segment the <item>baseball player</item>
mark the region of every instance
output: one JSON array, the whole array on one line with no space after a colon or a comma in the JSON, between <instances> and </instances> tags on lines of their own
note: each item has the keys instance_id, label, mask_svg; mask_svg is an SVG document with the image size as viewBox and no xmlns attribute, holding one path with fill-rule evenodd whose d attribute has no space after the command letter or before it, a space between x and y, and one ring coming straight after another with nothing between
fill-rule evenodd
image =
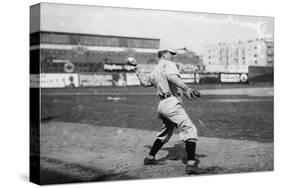
<instances>
[{"instance_id":1,"label":"baseball player","mask_svg":"<svg viewBox=\"0 0 281 188\"><path fill-rule=\"evenodd\" d=\"M192 100L192 98L200 97L200 92L185 84L181 81L179 70L175 62L173 62L176 52L172 50L162 50L158 52L159 61L158 64L150 74L144 74L138 65L135 59L131 57L127 59L127 63L135 67L136 74L142 86L147 87L154 86L160 99L157 111L159 117L162 121L162 127L155 140L148 155L144 159L144 165L152 165L157 164L155 157L157 153L162 147L171 137L176 126L179 130L180 141L184 141L187 155L187 164L185 170L187 174L198 174L205 173L203 169L197 167L195 159L196 144L197 138L197 129L182 106L182 93L187 99Z\"/></svg>"}]
</instances>

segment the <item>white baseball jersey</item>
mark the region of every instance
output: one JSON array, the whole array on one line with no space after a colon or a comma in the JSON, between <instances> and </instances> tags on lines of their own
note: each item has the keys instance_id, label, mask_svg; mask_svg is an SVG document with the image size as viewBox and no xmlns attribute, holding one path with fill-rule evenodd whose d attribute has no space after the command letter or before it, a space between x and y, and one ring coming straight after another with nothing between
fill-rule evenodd
<instances>
[{"instance_id":1,"label":"white baseball jersey","mask_svg":"<svg viewBox=\"0 0 281 188\"><path fill-rule=\"evenodd\" d=\"M165 60L160 60L158 64L155 68L150 74L146 75L145 75L138 67L136 72L139 79L142 85L146 87L149 86L154 86L157 90L157 94L161 96L166 96L164 95L170 93L175 96L179 96L181 94L181 90L174 84L168 81L167 79L167 75L174 74L179 76L180 78L180 73L175 63L171 61Z\"/></svg>"},{"instance_id":2,"label":"white baseball jersey","mask_svg":"<svg viewBox=\"0 0 281 188\"><path fill-rule=\"evenodd\" d=\"M158 139L162 140L166 143L170 138L172 136L174 127L178 127L180 131L179 137L183 141L192 140L197 141L197 130L195 126L186 113L181 104L182 103L181 96L181 89L176 86L175 84L168 81L167 76L173 74L180 76L179 70L174 62L166 60L160 60L158 64L154 70L150 74L146 75L137 67L136 72L141 85L146 87L153 86L155 87L159 96L164 96L169 93L173 95L173 96L167 98L160 101L157 110L159 118L162 119L162 130L158 134Z\"/></svg>"}]
</instances>

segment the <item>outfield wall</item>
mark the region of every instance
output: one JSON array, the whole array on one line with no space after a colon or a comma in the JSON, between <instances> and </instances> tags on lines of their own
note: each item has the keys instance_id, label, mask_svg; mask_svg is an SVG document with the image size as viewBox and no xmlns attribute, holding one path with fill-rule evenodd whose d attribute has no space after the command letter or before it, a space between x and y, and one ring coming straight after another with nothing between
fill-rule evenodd
<instances>
[{"instance_id":1,"label":"outfield wall","mask_svg":"<svg viewBox=\"0 0 281 188\"><path fill-rule=\"evenodd\" d=\"M265 67L253 66L249 66L249 80L251 83L262 82L274 82L274 68L272 67Z\"/></svg>"},{"instance_id":2,"label":"outfield wall","mask_svg":"<svg viewBox=\"0 0 281 188\"><path fill-rule=\"evenodd\" d=\"M121 72L119 73L113 73L107 72L109 73L43 73L39 75L30 75L30 88L37 88L39 87L44 88L63 88L86 87L111 86L139 86L140 83L135 73L126 72L128 73ZM180 75L184 83L191 84L208 84L231 83L239 83L243 84L248 83L248 74L242 73L184 73Z\"/></svg>"}]
</instances>

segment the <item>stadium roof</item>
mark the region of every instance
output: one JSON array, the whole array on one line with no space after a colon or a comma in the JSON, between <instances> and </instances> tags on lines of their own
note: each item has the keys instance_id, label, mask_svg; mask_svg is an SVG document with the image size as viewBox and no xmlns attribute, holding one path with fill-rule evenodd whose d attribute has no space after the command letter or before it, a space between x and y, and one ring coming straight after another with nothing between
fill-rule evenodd
<instances>
[{"instance_id":1,"label":"stadium roof","mask_svg":"<svg viewBox=\"0 0 281 188\"><path fill-rule=\"evenodd\" d=\"M32 24L30 24L30 33L34 33L39 31L52 32L71 33L76 34L108 36L114 37L114 36L130 38L153 39L159 40L160 37L151 34L147 34L139 33L137 29L134 29L134 24L138 24L136 23L128 22L128 27L123 28L125 20L120 19L125 16L129 16L139 9L127 9L126 13L124 12L124 8L107 7L88 5L90 6L69 4L46 3L42 3L31 6L31 12L30 16Z\"/></svg>"}]
</instances>

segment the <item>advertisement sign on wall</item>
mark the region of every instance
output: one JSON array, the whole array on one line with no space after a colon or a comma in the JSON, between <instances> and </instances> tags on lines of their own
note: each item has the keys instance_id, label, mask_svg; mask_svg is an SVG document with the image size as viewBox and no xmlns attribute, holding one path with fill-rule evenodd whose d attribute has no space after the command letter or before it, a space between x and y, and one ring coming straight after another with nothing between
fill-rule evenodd
<instances>
[{"instance_id":1,"label":"advertisement sign on wall","mask_svg":"<svg viewBox=\"0 0 281 188\"><path fill-rule=\"evenodd\" d=\"M127 82L126 84L126 80L125 76L126 77L125 73L114 73L112 74L113 76L113 85L118 86L126 86Z\"/></svg>"},{"instance_id":2,"label":"advertisement sign on wall","mask_svg":"<svg viewBox=\"0 0 281 188\"><path fill-rule=\"evenodd\" d=\"M49 73L47 74L40 74L40 87L43 88L65 88L70 87L68 88L78 87L79 85L78 78L78 74L71 74L63 73L59 74L53 73Z\"/></svg>"},{"instance_id":3,"label":"advertisement sign on wall","mask_svg":"<svg viewBox=\"0 0 281 188\"><path fill-rule=\"evenodd\" d=\"M112 75L110 74L80 74L80 85L84 87L99 86L112 86Z\"/></svg>"},{"instance_id":4,"label":"advertisement sign on wall","mask_svg":"<svg viewBox=\"0 0 281 188\"><path fill-rule=\"evenodd\" d=\"M180 76L183 82L186 83L194 83L195 81L195 75L192 73L183 73L185 74L180 74Z\"/></svg>"},{"instance_id":5,"label":"advertisement sign on wall","mask_svg":"<svg viewBox=\"0 0 281 188\"><path fill-rule=\"evenodd\" d=\"M240 74L221 74L220 77L221 82L226 83L236 83L240 82Z\"/></svg>"},{"instance_id":6,"label":"advertisement sign on wall","mask_svg":"<svg viewBox=\"0 0 281 188\"><path fill-rule=\"evenodd\" d=\"M244 83L248 82L248 75L244 73L240 75L240 79L242 83Z\"/></svg>"},{"instance_id":7,"label":"advertisement sign on wall","mask_svg":"<svg viewBox=\"0 0 281 188\"><path fill-rule=\"evenodd\" d=\"M229 74L221 73L220 75L220 79L222 83L241 83L239 82L246 83L248 80L248 75L244 73L242 74L236 73L238 74Z\"/></svg>"},{"instance_id":8,"label":"advertisement sign on wall","mask_svg":"<svg viewBox=\"0 0 281 188\"><path fill-rule=\"evenodd\" d=\"M124 64L104 64L104 71L120 71L131 72L133 71L135 67L130 65Z\"/></svg>"},{"instance_id":9,"label":"advertisement sign on wall","mask_svg":"<svg viewBox=\"0 0 281 188\"><path fill-rule=\"evenodd\" d=\"M135 73L127 73L126 75L127 85L130 86L136 85L140 85L140 83Z\"/></svg>"}]
</instances>

